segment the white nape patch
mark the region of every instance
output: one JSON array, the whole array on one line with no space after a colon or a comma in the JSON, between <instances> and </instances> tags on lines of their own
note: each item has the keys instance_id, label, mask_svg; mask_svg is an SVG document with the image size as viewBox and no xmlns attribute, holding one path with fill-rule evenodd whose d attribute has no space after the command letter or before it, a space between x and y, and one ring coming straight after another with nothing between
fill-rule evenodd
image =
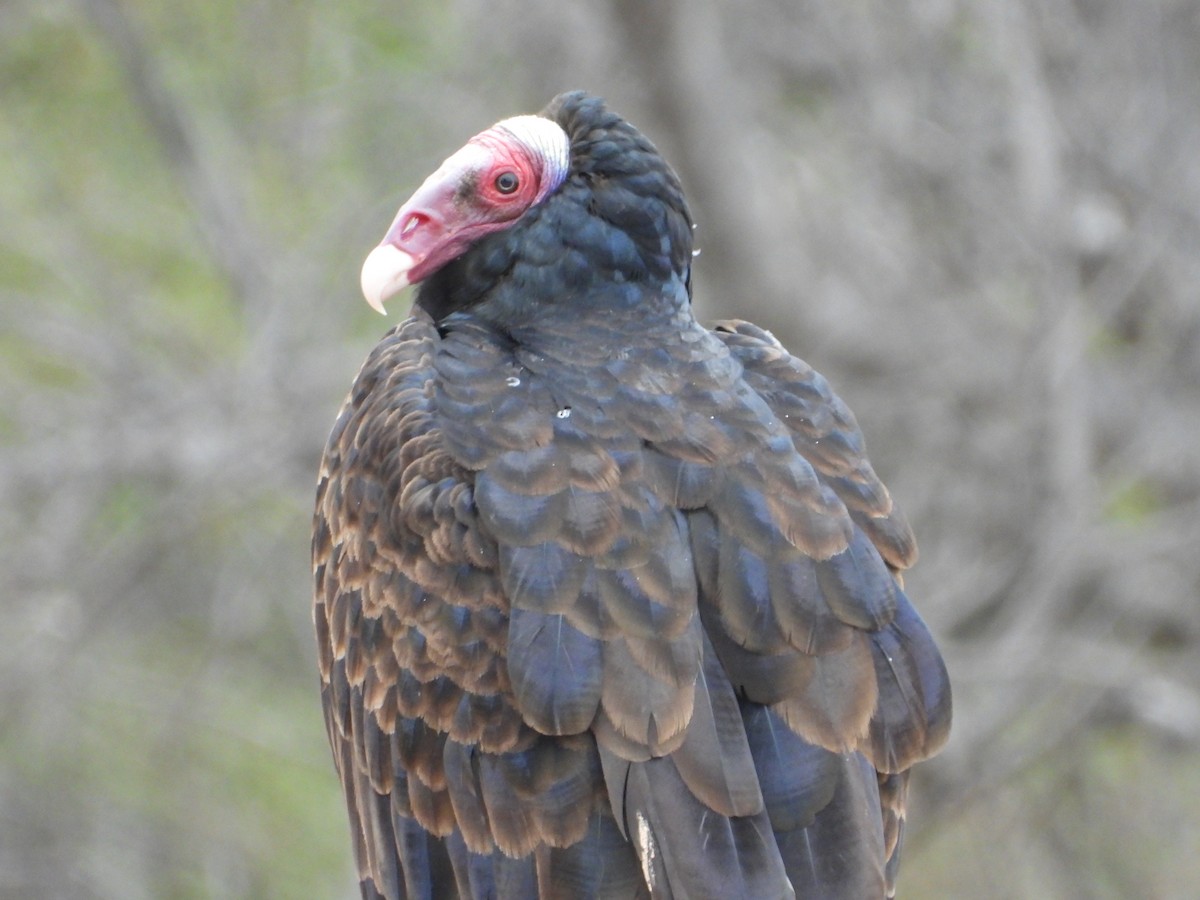
<instances>
[{"instance_id":1,"label":"white nape patch","mask_svg":"<svg viewBox=\"0 0 1200 900\"><path fill-rule=\"evenodd\" d=\"M569 164L570 141L565 131L556 122L538 115L522 115L502 120L492 127L505 130L516 140L545 160L547 177L543 181L539 199L562 183L566 175Z\"/></svg>"},{"instance_id":2,"label":"white nape patch","mask_svg":"<svg viewBox=\"0 0 1200 900\"><path fill-rule=\"evenodd\" d=\"M657 852L655 841L648 822L642 812L638 810L636 814L637 820L637 838L639 853L644 879L649 889L653 891L655 887L655 878L654 869L652 864Z\"/></svg>"}]
</instances>

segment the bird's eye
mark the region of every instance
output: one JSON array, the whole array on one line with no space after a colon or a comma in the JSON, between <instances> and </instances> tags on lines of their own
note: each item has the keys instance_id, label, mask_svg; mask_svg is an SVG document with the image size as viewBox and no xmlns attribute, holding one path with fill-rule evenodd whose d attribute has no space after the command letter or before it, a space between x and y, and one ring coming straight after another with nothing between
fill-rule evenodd
<instances>
[{"instance_id":1,"label":"bird's eye","mask_svg":"<svg viewBox=\"0 0 1200 900\"><path fill-rule=\"evenodd\" d=\"M497 175L494 181L494 185L497 191L505 196L513 193L519 188L519 178L513 171L505 171Z\"/></svg>"}]
</instances>

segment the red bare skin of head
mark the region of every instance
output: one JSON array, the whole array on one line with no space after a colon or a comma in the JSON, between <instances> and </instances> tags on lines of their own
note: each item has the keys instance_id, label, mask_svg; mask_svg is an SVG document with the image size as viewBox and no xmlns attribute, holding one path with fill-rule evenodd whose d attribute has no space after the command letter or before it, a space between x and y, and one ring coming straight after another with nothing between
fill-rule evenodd
<instances>
[{"instance_id":1,"label":"red bare skin of head","mask_svg":"<svg viewBox=\"0 0 1200 900\"><path fill-rule=\"evenodd\" d=\"M509 225L560 182L565 168L565 133L560 144L552 130L559 127L535 116L504 121L476 136L443 163L401 208L380 245L368 256L362 271L362 289L369 304L383 314L383 304L407 285L418 282L463 253L474 242L486 234ZM549 148L544 138L551 137Z\"/></svg>"}]
</instances>

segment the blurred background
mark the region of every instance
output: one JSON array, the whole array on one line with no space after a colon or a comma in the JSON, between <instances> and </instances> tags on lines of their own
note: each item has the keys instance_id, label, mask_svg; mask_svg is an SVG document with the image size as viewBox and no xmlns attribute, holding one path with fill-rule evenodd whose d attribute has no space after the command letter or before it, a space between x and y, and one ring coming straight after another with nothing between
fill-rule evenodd
<instances>
[{"instance_id":1,"label":"blurred background","mask_svg":"<svg viewBox=\"0 0 1200 900\"><path fill-rule=\"evenodd\" d=\"M876 466L914 523L924 555L906 583L945 649L956 690L956 727L946 752L919 772L900 892L910 898L1188 898L1200 882L1200 10L1195 0L799 0L588 0L291 3L284 0L3 0L0 12L0 898L348 898L354 895L347 825L321 722L310 620L308 534L316 463L337 407L359 364L386 326L358 296L358 269L403 198L472 133L578 86L601 94L656 141L681 172L698 222L697 304L704 316L755 319L828 376L862 422Z\"/></svg>"}]
</instances>

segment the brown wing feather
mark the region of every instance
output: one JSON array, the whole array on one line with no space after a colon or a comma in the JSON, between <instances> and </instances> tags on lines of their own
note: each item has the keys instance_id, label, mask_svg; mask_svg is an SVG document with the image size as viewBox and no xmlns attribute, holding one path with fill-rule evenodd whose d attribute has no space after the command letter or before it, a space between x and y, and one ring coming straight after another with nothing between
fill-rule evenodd
<instances>
[{"instance_id":1,"label":"brown wing feather","mask_svg":"<svg viewBox=\"0 0 1200 900\"><path fill-rule=\"evenodd\" d=\"M746 383L762 396L787 425L799 453L813 466L846 506L856 524L865 531L888 564L897 571L911 567L917 559L917 544L908 523L875 473L865 453L865 443L852 411L831 390L826 380L803 361L789 354L770 332L744 321L728 320L716 324L714 331L746 368Z\"/></svg>"},{"instance_id":2,"label":"brown wing feather","mask_svg":"<svg viewBox=\"0 0 1200 900\"><path fill-rule=\"evenodd\" d=\"M902 782L876 782L875 769L899 774L942 744L949 724L949 695L941 660L892 574L916 559L911 532L868 463L854 417L815 373L755 326L726 322L714 335L685 322L681 334L628 336L620 354L529 352L479 323L462 320L440 330L420 313L391 332L367 360L337 421L322 464L313 536L316 629L327 727L348 802L364 895L450 897L459 892L558 896L560 876L598 896L623 895L639 870L656 896L686 896L701 886L759 896L789 896L788 874L805 864L800 848L850 833L855 871L822 868L822 886L894 868L903 813ZM884 817L860 815L866 797Z\"/></svg>"}]
</instances>

